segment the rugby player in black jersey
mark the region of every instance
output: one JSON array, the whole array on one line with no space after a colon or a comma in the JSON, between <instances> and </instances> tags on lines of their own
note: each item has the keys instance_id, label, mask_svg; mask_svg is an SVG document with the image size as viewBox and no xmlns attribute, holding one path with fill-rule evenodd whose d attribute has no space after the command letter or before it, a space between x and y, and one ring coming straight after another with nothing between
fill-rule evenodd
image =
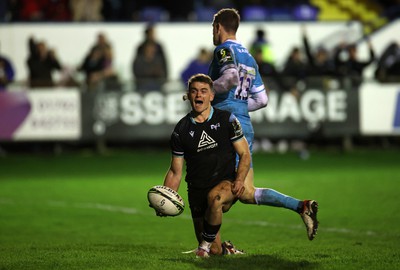
<instances>
[{"instance_id":1,"label":"rugby player in black jersey","mask_svg":"<svg viewBox=\"0 0 400 270\"><path fill-rule=\"evenodd\" d=\"M172 154L171 164L165 176L164 185L178 191L182 178L184 163L186 163L186 179L188 190L188 198L196 236L199 245L195 252L197 257L207 257L211 254L222 254L227 252L219 236L219 230L221 226L223 213L229 210L233 203L244 193L244 180L250 168L250 153L247 141L243 135L240 123L232 113L213 108L210 104L214 97L213 83L210 77L204 74L196 74L189 79L187 96L193 109L178 122L171 136L170 143ZM235 166L236 153L239 155L239 164L236 171Z\"/></svg>"}]
</instances>

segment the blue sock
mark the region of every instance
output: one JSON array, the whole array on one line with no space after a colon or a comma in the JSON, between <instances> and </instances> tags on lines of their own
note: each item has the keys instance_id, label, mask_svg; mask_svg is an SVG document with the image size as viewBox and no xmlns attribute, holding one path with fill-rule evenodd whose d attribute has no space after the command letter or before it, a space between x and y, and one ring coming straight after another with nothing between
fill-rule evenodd
<instances>
[{"instance_id":1,"label":"blue sock","mask_svg":"<svg viewBox=\"0 0 400 270\"><path fill-rule=\"evenodd\" d=\"M276 191L272 189L262 188L256 188L254 198L255 196L255 200L258 205L266 205L278 207L282 207L293 210L293 211L300 212L303 205L303 201L301 201L292 197L286 195Z\"/></svg>"}]
</instances>

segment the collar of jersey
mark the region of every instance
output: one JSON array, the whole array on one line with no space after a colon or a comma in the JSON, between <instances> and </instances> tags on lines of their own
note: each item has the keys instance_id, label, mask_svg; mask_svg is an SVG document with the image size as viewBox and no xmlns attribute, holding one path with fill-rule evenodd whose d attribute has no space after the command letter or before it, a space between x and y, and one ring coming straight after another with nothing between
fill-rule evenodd
<instances>
[{"instance_id":1,"label":"collar of jersey","mask_svg":"<svg viewBox=\"0 0 400 270\"><path fill-rule=\"evenodd\" d=\"M241 46L242 43L240 41L231 39L227 39L224 43L228 42L240 44Z\"/></svg>"},{"instance_id":2,"label":"collar of jersey","mask_svg":"<svg viewBox=\"0 0 400 270\"><path fill-rule=\"evenodd\" d=\"M209 117L208 117L206 122L208 122L212 117L214 110L214 109L211 105L211 109L210 112ZM194 124L198 124L193 117L190 117L191 122Z\"/></svg>"}]
</instances>

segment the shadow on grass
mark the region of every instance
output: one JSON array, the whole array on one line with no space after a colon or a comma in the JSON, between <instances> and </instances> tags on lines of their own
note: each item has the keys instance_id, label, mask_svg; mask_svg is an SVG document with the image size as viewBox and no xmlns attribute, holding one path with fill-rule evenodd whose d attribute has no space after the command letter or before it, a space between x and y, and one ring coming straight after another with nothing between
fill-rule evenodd
<instances>
[{"instance_id":1,"label":"shadow on grass","mask_svg":"<svg viewBox=\"0 0 400 270\"><path fill-rule=\"evenodd\" d=\"M130 266L134 265L138 269L221 269L234 270L238 269L249 270L264 270L273 269L286 270L317 269L321 266L318 262L305 260L303 257L285 258L276 254L271 255L263 254L250 254L226 256L213 256L206 259L200 258L196 258L193 253L184 255L174 249L163 246L146 245L96 244L94 249L101 252L99 253L104 256L104 251L108 254L112 254L113 260L118 260L118 266ZM101 263L107 265L108 261ZM155 266L163 266L158 268ZM91 254L94 254L93 249Z\"/></svg>"},{"instance_id":2,"label":"shadow on grass","mask_svg":"<svg viewBox=\"0 0 400 270\"><path fill-rule=\"evenodd\" d=\"M277 256L267 255L238 255L236 256L222 256L207 258L209 259L193 258L182 259L176 260L182 263L193 264L196 268L211 269L244 269L248 270L257 269L277 269L281 270L306 269L318 269L318 264L314 262L310 262L305 260L297 261L292 261L281 258ZM172 258L170 261L174 261Z\"/></svg>"}]
</instances>

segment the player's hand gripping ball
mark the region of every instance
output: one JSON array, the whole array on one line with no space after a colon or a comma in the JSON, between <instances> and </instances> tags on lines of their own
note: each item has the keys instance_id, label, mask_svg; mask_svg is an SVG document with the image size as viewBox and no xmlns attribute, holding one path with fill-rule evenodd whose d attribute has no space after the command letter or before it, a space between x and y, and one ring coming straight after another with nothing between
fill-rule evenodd
<instances>
[{"instance_id":1,"label":"player's hand gripping ball","mask_svg":"<svg viewBox=\"0 0 400 270\"><path fill-rule=\"evenodd\" d=\"M177 216L181 214L184 210L184 202L181 196L177 192L170 188L162 185L158 185L151 188L148 192L148 199L150 207L154 208L158 216Z\"/></svg>"}]
</instances>

